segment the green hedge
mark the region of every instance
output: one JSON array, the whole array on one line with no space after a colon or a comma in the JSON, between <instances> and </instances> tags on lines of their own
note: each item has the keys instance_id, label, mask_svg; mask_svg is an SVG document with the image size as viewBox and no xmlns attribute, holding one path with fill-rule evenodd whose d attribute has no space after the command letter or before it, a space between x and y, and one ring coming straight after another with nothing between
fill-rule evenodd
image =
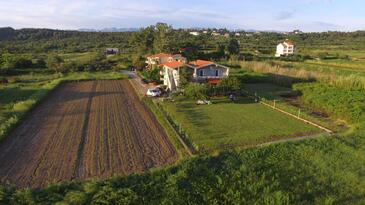
<instances>
[{"instance_id":1,"label":"green hedge","mask_svg":"<svg viewBox=\"0 0 365 205\"><path fill-rule=\"evenodd\" d=\"M302 83L300 84L296 84L293 86L294 90L298 90L302 93L301 100L306 104L316 109L320 109L325 111L335 116L336 117L344 119L351 123L357 123L365 120L365 90L353 90L331 86L327 84L321 83Z\"/></svg>"}]
</instances>

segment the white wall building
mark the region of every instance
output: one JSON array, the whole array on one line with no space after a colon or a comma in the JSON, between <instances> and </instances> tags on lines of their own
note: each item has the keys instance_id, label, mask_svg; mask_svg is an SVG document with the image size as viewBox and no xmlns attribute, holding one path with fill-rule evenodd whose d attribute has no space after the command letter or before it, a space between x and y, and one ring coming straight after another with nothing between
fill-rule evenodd
<instances>
[{"instance_id":1,"label":"white wall building","mask_svg":"<svg viewBox=\"0 0 365 205\"><path fill-rule=\"evenodd\" d=\"M295 46L293 42L288 40L287 40L283 42L278 44L277 47L275 56L278 57L282 56L293 55L295 51Z\"/></svg>"},{"instance_id":2,"label":"white wall building","mask_svg":"<svg viewBox=\"0 0 365 205\"><path fill-rule=\"evenodd\" d=\"M173 62L167 62L162 64L163 68L162 72L163 76L163 82L169 91L175 91L179 88L180 84L180 68L185 66L185 63L180 62L176 61L171 61Z\"/></svg>"},{"instance_id":3,"label":"white wall building","mask_svg":"<svg viewBox=\"0 0 365 205\"><path fill-rule=\"evenodd\" d=\"M195 36L199 36L201 34L197 31L192 31L188 33L190 33L190 34Z\"/></svg>"}]
</instances>

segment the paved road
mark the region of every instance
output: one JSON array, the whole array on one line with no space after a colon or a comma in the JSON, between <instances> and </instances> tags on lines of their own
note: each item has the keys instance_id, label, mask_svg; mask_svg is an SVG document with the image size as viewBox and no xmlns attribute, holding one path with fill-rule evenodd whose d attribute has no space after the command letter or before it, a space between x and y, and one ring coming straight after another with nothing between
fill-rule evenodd
<instances>
[{"instance_id":1,"label":"paved road","mask_svg":"<svg viewBox=\"0 0 365 205\"><path fill-rule=\"evenodd\" d=\"M121 73L127 74L130 80L130 81L137 91L139 96L145 96L148 89L152 87L147 84L143 84L140 77L134 72L130 71L125 71L125 70Z\"/></svg>"}]
</instances>

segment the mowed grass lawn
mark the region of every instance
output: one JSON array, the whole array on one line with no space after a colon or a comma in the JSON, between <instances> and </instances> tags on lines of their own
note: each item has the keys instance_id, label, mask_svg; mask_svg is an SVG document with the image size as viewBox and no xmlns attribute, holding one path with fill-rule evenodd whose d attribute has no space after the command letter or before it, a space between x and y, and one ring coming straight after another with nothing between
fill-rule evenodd
<instances>
[{"instance_id":1,"label":"mowed grass lawn","mask_svg":"<svg viewBox=\"0 0 365 205\"><path fill-rule=\"evenodd\" d=\"M217 148L222 148L232 146L251 146L263 143L283 139L304 136L322 132L320 130L310 125L304 123L286 115L255 102L251 99L242 97L238 99L236 103L232 103L225 98L220 98L214 99L212 105L196 105L195 101L182 98L175 99L175 102L163 102L164 108L175 121L177 123L181 124L184 131L186 132L193 143L200 150L209 150Z\"/></svg>"}]
</instances>

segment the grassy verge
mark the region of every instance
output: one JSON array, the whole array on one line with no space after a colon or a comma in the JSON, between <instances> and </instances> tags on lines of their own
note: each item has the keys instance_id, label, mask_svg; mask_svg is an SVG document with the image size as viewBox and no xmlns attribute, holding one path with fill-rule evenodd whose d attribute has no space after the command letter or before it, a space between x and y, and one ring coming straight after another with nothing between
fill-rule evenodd
<instances>
[{"instance_id":1,"label":"grassy verge","mask_svg":"<svg viewBox=\"0 0 365 205\"><path fill-rule=\"evenodd\" d=\"M177 151L178 155L179 155L179 159L185 158L188 154L185 150L183 146L179 140L178 141L179 136L177 136L177 134L171 126L168 121L164 116L160 109L159 108L152 99L148 98L144 98L142 99L145 104L150 110L153 113L157 120L164 129L170 140L174 146Z\"/></svg>"},{"instance_id":2,"label":"grassy verge","mask_svg":"<svg viewBox=\"0 0 365 205\"><path fill-rule=\"evenodd\" d=\"M47 188L34 190L30 189L21 190L7 187L0 187L0 204L163 204L167 202L174 204L361 204L365 203L365 169L363 165L365 161L365 142L363 134L345 138L339 137L328 138L323 137L295 142L276 144L261 148L255 148L237 152L232 151L221 153L216 156L201 156L184 161L173 167L146 173L97 181L77 182L51 186Z\"/></svg>"},{"instance_id":3,"label":"grassy verge","mask_svg":"<svg viewBox=\"0 0 365 205\"><path fill-rule=\"evenodd\" d=\"M2 85L0 88L0 141L4 139L7 135L26 115L33 108L40 102L55 88L62 82L85 80L99 80L118 79L125 78L126 75L115 72L97 72L93 73L85 72L81 72L77 73L71 73L63 75L61 74L37 75L27 75L14 77L11 82L7 85Z\"/></svg>"}]
</instances>

